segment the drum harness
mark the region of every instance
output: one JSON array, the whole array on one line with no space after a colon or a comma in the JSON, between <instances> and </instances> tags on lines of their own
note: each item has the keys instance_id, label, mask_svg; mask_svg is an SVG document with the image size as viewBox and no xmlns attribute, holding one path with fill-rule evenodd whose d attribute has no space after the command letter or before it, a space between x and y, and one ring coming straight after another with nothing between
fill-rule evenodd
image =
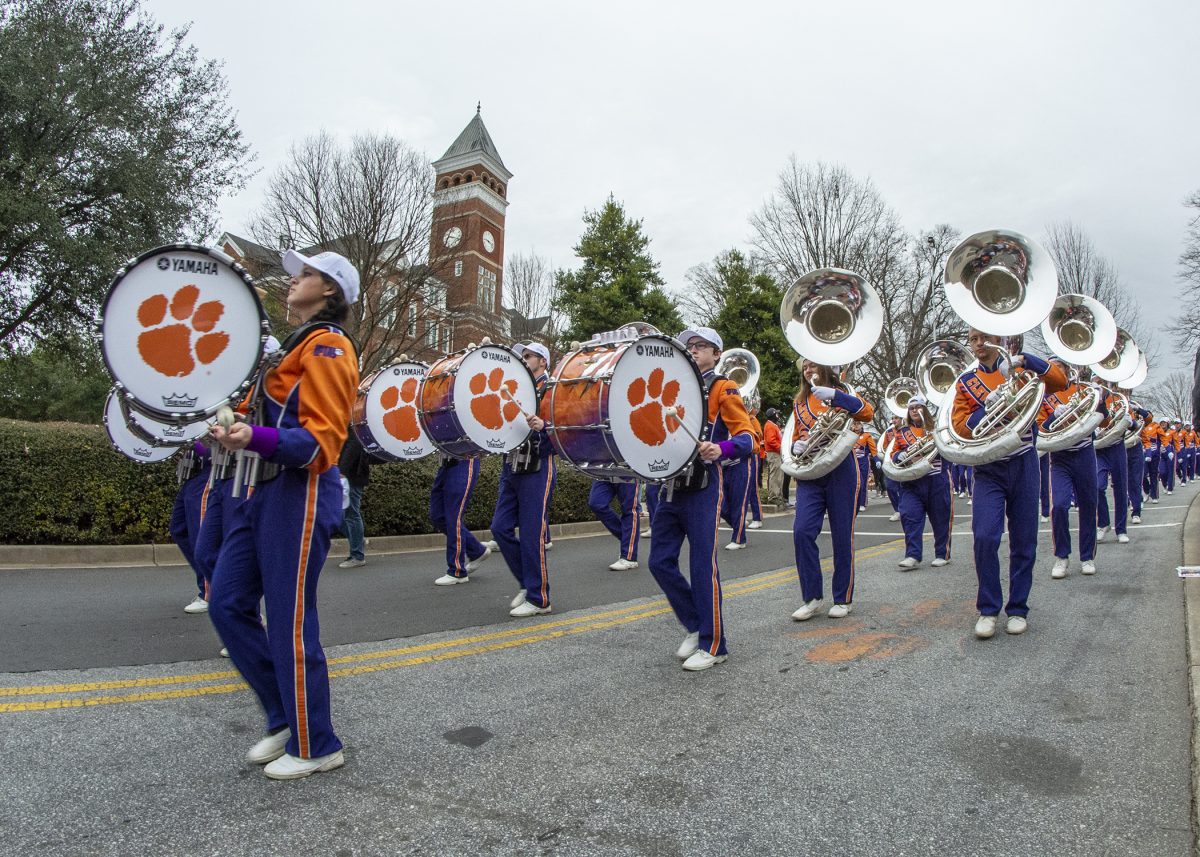
<instances>
[{"instance_id":1,"label":"drum harness","mask_svg":"<svg viewBox=\"0 0 1200 857\"><path fill-rule=\"evenodd\" d=\"M277 351L263 357L251 392L246 420L251 426L264 426L265 411L262 400L265 395L265 380L269 372L280 364L285 357L305 342L311 333L320 328L332 328L348 339L357 354L357 347L343 327L335 322L324 320L306 322L288 336ZM246 449L242 449L233 454L234 464L232 496L239 497L243 485L250 489L275 479L283 469L298 469L263 460L260 455Z\"/></svg>"},{"instance_id":2,"label":"drum harness","mask_svg":"<svg viewBox=\"0 0 1200 857\"><path fill-rule=\"evenodd\" d=\"M506 454L506 460L513 474L522 475L541 471L542 458L540 452L541 442L540 432L531 432L529 438L513 450ZM539 412L546 385L543 385L542 389L536 390L537 398L535 413Z\"/></svg>"},{"instance_id":3,"label":"drum harness","mask_svg":"<svg viewBox=\"0 0 1200 857\"><path fill-rule=\"evenodd\" d=\"M666 501L672 501L675 492L692 493L702 490L707 487L709 479L708 470L704 462L697 453L683 470L663 483ZM727 376L714 374L704 382L704 396L702 404L705 417L699 438L702 442L707 441L712 427L711 421L707 418L709 393L713 384L718 380L725 380Z\"/></svg>"}]
</instances>

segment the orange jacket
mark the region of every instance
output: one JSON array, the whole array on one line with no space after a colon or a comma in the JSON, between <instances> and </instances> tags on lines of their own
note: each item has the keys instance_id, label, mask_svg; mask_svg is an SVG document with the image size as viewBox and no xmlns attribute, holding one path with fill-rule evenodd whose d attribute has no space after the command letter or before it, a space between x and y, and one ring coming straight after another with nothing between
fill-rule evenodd
<instances>
[{"instance_id":1,"label":"orange jacket","mask_svg":"<svg viewBox=\"0 0 1200 857\"><path fill-rule=\"evenodd\" d=\"M763 426L764 432L765 452L781 453L782 448L782 430L773 422L769 420Z\"/></svg>"}]
</instances>

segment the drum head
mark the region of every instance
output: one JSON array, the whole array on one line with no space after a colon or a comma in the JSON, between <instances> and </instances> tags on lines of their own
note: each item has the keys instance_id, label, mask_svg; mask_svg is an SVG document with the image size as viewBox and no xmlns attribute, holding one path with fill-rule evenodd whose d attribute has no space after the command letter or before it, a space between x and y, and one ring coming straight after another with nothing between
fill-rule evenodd
<instances>
[{"instance_id":1,"label":"drum head","mask_svg":"<svg viewBox=\"0 0 1200 857\"><path fill-rule=\"evenodd\" d=\"M453 390L453 405L466 437L482 451L489 453L505 453L513 450L527 439L531 430L521 411L531 414L537 413L538 404L535 382L523 360L510 349L501 346L488 345L478 347L465 355L459 364Z\"/></svg>"},{"instance_id":2,"label":"drum head","mask_svg":"<svg viewBox=\"0 0 1200 857\"><path fill-rule=\"evenodd\" d=\"M428 368L424 363L402 362L388 366L376 373L367 386L362 421L368 432L359 432L359 439L368 450L374 453L377 449L396 460L415 460L431 454L435 448L423 429L418 418L418 411L420 387ZM368 444L364 434L373 442Z\"/></svg>"},{"instance_id":3,"label":"drum head","mask_svg":"<svg viewBox=\"0 0 1200 857\"><path fill-rule=\"evenodd\" d=\"M679 422L698 437L705 423L703 382L693 362L681 346L671 338L663 336L648 336L640 339L623 351L612 373L608 414L613 440L631 470L646 479L664 479L674 475L684 468L696 453L697 444ZM679 417L669 417L666 408L679 407Z\"/></svg>"},{"instance_id":4,"label":"drum head","mask_svg":"<svg viewBox=\"0 0 1200 857\"><path fill-rule=\"evenodd\" d=\"M154 446L130 430L126 422L117 389L112 389L107 397L104 414L104 424L113 447L119 452L136 462L146 464L165 460L178 452L179 446Z\"/></svg>"},{"instance_id":5,"label":"drum head","mask_svg":"<svg viewBox=\"0 0 1200 857\"><path fill-rule=\"evenodd\" d=\"M178 244L151 250L136 259L115 277L103 307L102 352L113 379L132 397L134 408L161 420L184 422L210 415L245 391L258 364L267 332L267 321L249 275L223 253L194 245Z\"/></svg>"}]
</instances>

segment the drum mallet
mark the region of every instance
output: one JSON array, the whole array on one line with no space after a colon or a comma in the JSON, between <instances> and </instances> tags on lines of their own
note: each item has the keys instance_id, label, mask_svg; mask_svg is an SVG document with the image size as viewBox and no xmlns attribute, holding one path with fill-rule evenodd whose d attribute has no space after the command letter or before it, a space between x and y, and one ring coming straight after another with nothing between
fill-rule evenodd
<instances>
[{"instance_id":1,"label":"drum mallet","mask_svg":"<svg viewBox=\"0 0 1200 857\"><path fill-rule=\"evenodd\" d=\"M669 406L664 411L664 416L676 419L678 425L683 428L686 434L693 439L698 446L703 442L688 428L681 418L679 410L676 406Z\"/></svg>"}]
</instances>

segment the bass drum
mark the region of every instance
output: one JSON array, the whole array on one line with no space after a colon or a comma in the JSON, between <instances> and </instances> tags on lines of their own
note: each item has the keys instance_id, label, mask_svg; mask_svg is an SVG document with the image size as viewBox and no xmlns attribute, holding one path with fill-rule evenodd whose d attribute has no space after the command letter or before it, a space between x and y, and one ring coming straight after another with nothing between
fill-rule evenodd
<instances>
[{"instance_id":1,"label":"bass drum","mask_svg":"<svg viewBox=\"0 0 1200 857\"><path fill-rule=\"evenodd\" d=\"M432 364L420 388L418 417L422 428L435 447L445 455L463 459L475 458L490 453L505 453L515 450L529 437L531 430L521 411L532 415L538 408L538 398L534 378L522 359L510 348L491 344L476 346L446 357Z\"/></svg>"},{"instance_id":2,"label":"bass drum","mask_svg":"<svg viewBox=\"0 0 1200 857\"><path fill-rule=\"evenodd\" d=\"M697 445L684 427L697 437L707 422L705 389L698 369L683 347L672 338L657 334L624 341L591 343L567 355L559 365L548 388L548 430L551 444L565 462L595 479L664 481L683 471L697 454ZM676 416L666 414L671 406L679 410Z\"/></svg>"},{"instance_id":3,"label":"bass drum","mask_svg":"<svg viewBox=\"0 0 1200 857\"><path fill-rule=\"evenodd\" d=\"M103 419L105 428L113 448L131 460L140 464L149 464L164 461L179 451L180 446L170 446L156 445L146 441L143 437L131 430L125 416L126 412L122 405L120 391L115 387L110 390L106 400Z\"/></svg>"},{"instance_id":4,"label":"bass drum","mask_svg":"<svg viewBox=\"0 0 1200 857\"><path fill-rule=\"evenodd\" d=\"M112 377L128 399L130 407L158 421L175 424L195 422L214 416L221 406L237 404L248 389L260 361L269 332L267 318L248 273L223 253L197 245L180 243L152 249L133 260L115 276L102 308L101 351Z\"/></svg>"},{"instance_id":5,"label":"bass drum","mask_svg":"<svg viewBox=\"0 0 1200 857\"><path fill-rule=\"evenodd\" d=\"M361 384L351 417L351 429L366 451L377 458L388 461L416 460L432 454L435 447L423 429L418 414L421 384L428 370L427 364L416 362L397 362L374 373Z\"/></svg>"}]
</instances>

